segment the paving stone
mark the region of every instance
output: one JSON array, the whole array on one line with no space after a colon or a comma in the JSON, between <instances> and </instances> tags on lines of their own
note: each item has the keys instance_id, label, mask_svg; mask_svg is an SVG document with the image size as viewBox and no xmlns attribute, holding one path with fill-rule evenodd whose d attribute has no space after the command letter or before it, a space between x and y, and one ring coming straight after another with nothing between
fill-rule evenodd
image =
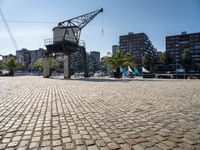
<instances>
[{"instance_id":1,"label":"paving stone","mask_svg":"<svg viewBox=\"0 0 200 150\"><path fill-rule=\"evenodd\" d=\"M192 145L200 143L199 140L193 140L195 139L192 140L187 138L183 138L182 141L188 144L191 144Z\"/></svg>"},{"instance_id":2,"label":"paving stone","mask_svg":"<svg viewBox=\"0 0 200 150\"><path fill-rule=\"evenodd\" d=\"M169 141L163 141L163 143L171 148L175 148L176 147L176 143Z\"/></svg>"},{"instance_id":3,"label":"paving stone","mask_svg":"<svg viewBox=\"0 0 200 150\"><path fill-rule=\"evenodd\" d=\"M145 149L198 149L200 144L200 120L199 116L200 112L198 100L200 96L199 90L200 88L200 80L168 80L156 79L150 82L145 79L142 81L124 81L112 80L101 82L96 81L92 82L81 80L67 80L45 79L41 77L31 76L17 77L0 77L0 83L1 87L0 94L0 149L66 149L84 149L88 148L99 149L130 149L130 145L138 149L142 148Z\"/></svg>"},{"instance_id":4,"label":"paving stone","mask_svg":"<svg viewBox=\"0 0 200 150\"><path fill-rule=\"evenodd\" d=\"M75 140L76 145L84 145L84 143L82 139L77 139L79 140Z\"/></svg>"},{"instance_id":5,"label":"paving stone","mask_svg":"<svg viewBox=\"0 0 200 150\"><path fill-rule=\"evenodd\" d=\"M16 147L17 146L19 142L10 142L8 145L8 147Z\"/></svg>"},{"instance_id":6,"label":"paving stone","mask_svg":"<svg viewBox=\"0 0 200 150\"><path fill-rule=\"evenodd\" d=\"M95 141L94 143L94 140L85 140L85 143L88 147L90 145L94 145Z\"/></svg>"},{"instance_id":7,"label":"paving stone","mask_svg":"<svg viewBox=\"0 0 200 150\"><path fill-rule=\"evenodd\" d=\"M119 149L120 148L118 144L114 142L110 143L108 143L107 146L111 149Z\"/></svg>"},{"instance_id":8,"label":"paving stone","mask_svg":"<svg viewBox=\"0 0 200 150\"><path fill-rule=\"evenodd\" d=\"M60 146L61 145L61 141L59 140L54 140L53 142L53 146Z\"/></svg>"},{"instance_id":9,"label":"paving stone","mask_svg":"<svg viewBox=\"0 0 200 150\"><path fill-rule=\"evenodd\" d=\"M104 140L96 140L95 142L97 146L101 147L106 146L106 144Z\"/></svg>"},{"instance_id":10,"label":"paving stone","mask_svg":"<svg viewBox=\"0 0 200 150\"><path fill-rule=\"evenodd\" d=\"M133 148L133 150L146 150L144 148L139 145L135 145L131 148Z\"/></svg>"},{"instance_id":11,"label":"paving stone","mask_svg":"<svg viewBox=\"0 0 200 150\"><path fill-rule=\"evenodd\" d=\"M30 144L29 148L31 149L35 149L34 148L36 149L39 148L39 142L34 142L30 143Z\"/></svg>"},{"instance_id":12,"label":"paving stone","mask_svg":"<svg viewBox=\"0 0 200 150\"><path fill-rule=\"evenodd\" d=\"M142 138L137 138L133 140L137 143L139 143L146 142L147 140L146 139L141 137Z\"/></svg>"},{"instance_id":13,"label":"paving stone","mask_svg":"<svg viewBox=\"0 0 200 150\"><path fill-rule=\"evenodd\" d=\"M41 145L43 147L49 147L51 143L51 141L43 141Z\"/></svg>"},{"instance_id":14,"label":"paving stone","mask_svg":"<svg viewBox=\"0 0 200 150\"><path fill-rule=\"evenodd\" d=\"M62 138L63 143L68 143L72 141L70 137L65 137L67 138Z\"/></svg>"},{"instance_id":15,"label":"paving stone","mask_svg":"<svg viewBox=\"0 0 200 150\"><path fill-rule=\"evenodd\" d=\"M66 149L69 150L73 149L74 148L74 144L72 143L66 143L65 146L66 144Z\"/></svg>"},{"instance_id":16,"label":"paving stone","mask_svg":"<svg viewBox=\"0 0 200 150\"><path fill-rule=\"evenodd\" d=\"M79 134L74 134L73 136L72 134L72 139L76 140L77 139L81 139L83 137Z\"/></svg>"},{"instance_id":17,"label":"paving stone","mask_svg":"<svg viewBox=\"0 0 200 150\"><path fill-rule=\"evenodd\" d=\"M82 145L81 146L77 146L76 149L77 150L87 150L86 146Z\"/></svg>"},{"instance_id":18,"label":"paving stone","mask_svg":"<svg viewBox=\"0 0 200 150\"><path fill-rule=\"evenodd\" d=\"M2 144L1 142L0 146L0 150L4 150L6 146L6 144Z\"/></svg>"},{"instance_id":19,"label":"paving stone","mask_svg":"<svg viewBox=\"0 0 200 150\"><path fill-rule=\"evenodd\" d=\"M58 147L53 147L53 150L62 150L63 149L62 146L56 146Z\"/></svg>"},{"instance_id":20,"label":"paving stone","mask_svg":"<svg viewBox=\"0 0 200 150\"><path fill-rule=\"evenodd\" d=\"M126 150L131 150L131 145L129 144L120 144L121 149Z\"/></svg>"},{"instance_id":21,"label":"paving stone","mask_svg":"<svg viewBox=\"0 0 200 150\"><path fill-rule=\"evenodd\" d=\"M94 146L90 146L86 147L89 149L87 150L99 150L97 146L93 145Z\"/></svg>"},{"instance_id":22,"label":"paving stone","mask_svg":"<svg viewBox=\"0 0 200 150\"><path fill-rule=\"evenodd\" d=\"M170 149L168 146L162 143L155 144L158 146L158 147L164 150L166 150Z\"/></svg>"}]
</instances>

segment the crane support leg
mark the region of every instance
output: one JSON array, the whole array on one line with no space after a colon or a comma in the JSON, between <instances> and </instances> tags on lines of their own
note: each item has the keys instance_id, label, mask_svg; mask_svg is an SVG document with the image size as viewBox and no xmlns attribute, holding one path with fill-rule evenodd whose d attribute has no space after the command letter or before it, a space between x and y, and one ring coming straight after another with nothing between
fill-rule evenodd
<instances>
[{"instance_id":1,"label":"crane support leg","mask_svg":"<svg viewBox=\"0 0 200 150\"><path fill-rule=\"evenodd\" d=\"M43 77L45 78L49 78L49 58L48 57L44 57L43 60Z\"/></svg>"},{"instance_id":2,"label":"crane support leg","mask_svg":"<svg viewBox=\"0 0 200 150\"><path fill-rule=\"evenodd\" d=\"M66 79L70 79L70 55L66 53L64 53L64 78Z\"/></svg>"}]
</instances>

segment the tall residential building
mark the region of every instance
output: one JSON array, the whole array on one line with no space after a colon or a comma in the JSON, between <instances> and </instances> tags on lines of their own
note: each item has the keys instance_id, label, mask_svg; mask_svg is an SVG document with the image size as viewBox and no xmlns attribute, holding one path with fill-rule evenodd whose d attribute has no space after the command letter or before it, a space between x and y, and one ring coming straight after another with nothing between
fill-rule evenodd
<instances>
[{"instance_id":1,"label":"tall residential building","mask_svg":"<svg viewBox=\"0 0 200 150\"><path fill-rule=\"evenodd\" d=\"M192 57L192 64L199 68L200 64L200 31L199 33L195 33L187 34L187 32L182 32L182 34L178 35L167 36L166 39L166 51L169 51L170 53L171 59L172 57L172 62L174 65L181 64L182 56L182 54L184 50L188 50L191 53Z\"/></svg>"},{"instance_id":2,"label":"tall residential building","mask_svg":"<svg viewBox=\"0 0 200 150\"><path fill-rule=\"evenodd\" d=\"M119 45L113 45L112 48L112 53L115 53L118 49L119 51Z\"/></svg>"},{"instance_id":3,"label":"tall residential building","mask_svg":"<svg viewBox=\"0 0 200 150\"><path fill-rule=\"evenodd\" d=\"M119 44L120 42L119 48L124 51L129 52L133 54L135 59L135 63L140 67L142 66L142 58L144 55L144 53L147 53L152 59L156 59L157 55L157 51L154 47L151 41L150 41L148 36L144 33L139 33L135 34L131 32L127 34L129 35L123 35L119 37Z\"/></svg>"},{"instance_id":4,"label":"tall residential building","mask_svg":"<svg viewBox=\"0 0 200 150\"><path fill-rule=\"evenodd\" d=\"M31 64L33 65L37 60L42 58L43 57L46 50L42 48L37 49L39 50L31 50Z\"/></svg>"},{"instance_id":5,"label":"tall residential building","mask_svg":"<svg viewBox=\"0 0 200 150\"><path fill-rule=\"evenodd\" d=\"M24 48L20 50L17 50L16 53L16 57L19 62L21 62L25 69L26 69L30 68L31 62L31 51L28 50Z\"/></svg>"},{"instance_id":6,"label":"tall residential building","mask_svg":"<svg viewBox=\"0 0 200 150\"><path fill-rule=\"evenodd\" d=\"M93 61L94 71L98 71L100 67L100 52L96 51L91 51L90 53L90 57L91 56Z\"/></svg>"},{"instance_id":7,"label":"tall residential building","mask_svg":"<svg viewBox=\"0 0 200 150\"><path fill-rule=\"evenodd\" d=\"M3 54L2 59L5 60L12 57L16 58L16 56L12 54L8 54L10 55L4 55Z\"/></svg>"},{"instance_id":8,"label":"tall residential building","mask_svg":"<svg viewBox=\"0 0 200 150\"><path fill-rule=\"evenodd\" d=\"M37 60L42 58L45 52L45 50L41 48L40 48L37 50L28 50L24 48L20 50L17 50L16 53L16 57L19 62L21 62L24 67L25 70L27 70L31 68L35 62Z\"/></svg>"},{"instance_id":9,"label":"tall residential building","mask_svg":"<svg viewBox=\"0 0 200 150\"><path fill-rule=\"evenodd\" d=\"M74 53L71 53L70 58L70 67L71 71L76 72L84 72L85 64L84 56L85 54L84 49L80 49L79 51L75 51Z\"/></svg>"},{"instance_id":10,"label":"tall residential building","mask_svg":"<svg viewBox=\"0 0 200 150\"><path fill-rule=\"evenodd\" d=\"M87 65L87 69L89 74L92 73L94 73L94 65L92 56L88 53L90 52L87 52L86 55L87 59L86 57Z\"/></svg>"}]
</instances>

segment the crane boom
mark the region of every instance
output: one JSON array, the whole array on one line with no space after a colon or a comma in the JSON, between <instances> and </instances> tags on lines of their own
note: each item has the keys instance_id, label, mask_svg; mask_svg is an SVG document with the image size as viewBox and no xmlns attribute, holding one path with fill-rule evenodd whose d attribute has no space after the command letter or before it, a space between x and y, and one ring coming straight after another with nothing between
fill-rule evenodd
<instances>
[{"instance_id":1,"label":"crane boom","mask_svg":"<svg viewBox=\"0 0 200 150\"><path fill-rule=\"evenodd\" d=\"M53 29L54 33L54 42L61 41L67 41L74 42L76 44L80 43L79 42L81 31L84 27L100 13L103 12L103 8L100 9L86 14L85 14L62 22L59 22L57 26Z\"/></svg>"},{"instance_id":2,"label":"crane boom","mask_svg":"<svg viewBox=\"0 0 200 150\"><path fill-rule=\"evenodd\" d=\"M15 50L19 50L19 48L13 35L7 22L2 10L1 9L0 7L0 14L4 23L10 37L15 48Z\"/></svg>"},{"instance_id":3,"label":"crane boom","mask_svg":"<svg viewBox=\"0 0 200 150\"><path fill-rule=\"evenodd\" d=\"M58 23L58 26L62 27L71 26L77 27L81 30L83 28L93 19L100 13L103 12L103 8L100 9L86 14L76 17L75 17L71 19L61 22ZM66 24L67 22L67 26Z\"/></svg>"}]
</instances>

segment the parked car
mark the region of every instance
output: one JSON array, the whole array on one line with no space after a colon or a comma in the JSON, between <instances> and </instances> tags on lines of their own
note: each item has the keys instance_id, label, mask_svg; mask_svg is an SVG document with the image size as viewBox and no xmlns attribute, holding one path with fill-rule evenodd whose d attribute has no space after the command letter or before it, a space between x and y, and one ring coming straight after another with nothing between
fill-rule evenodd
<instances>
[{"instance_id":1,"label":"parked car","mask_svg":"<svg viewBox=\"0 0 200 150\"><path fill-rule=\"evenodd\" d=\"M96 72L94 75L94 77L103 77L103 72Z\"/></svg>"},{"instance_id":2,"label":"parked car","mask_svg":"<svg viewBox=\"0 0 200 150\"><path fill-rule=\"evenodd\" d=\"M4 69L0 71L0 75L5 76L6 76L10 75L10 71L9 71L5 69Z\"/></svg>"}]
</instances>

